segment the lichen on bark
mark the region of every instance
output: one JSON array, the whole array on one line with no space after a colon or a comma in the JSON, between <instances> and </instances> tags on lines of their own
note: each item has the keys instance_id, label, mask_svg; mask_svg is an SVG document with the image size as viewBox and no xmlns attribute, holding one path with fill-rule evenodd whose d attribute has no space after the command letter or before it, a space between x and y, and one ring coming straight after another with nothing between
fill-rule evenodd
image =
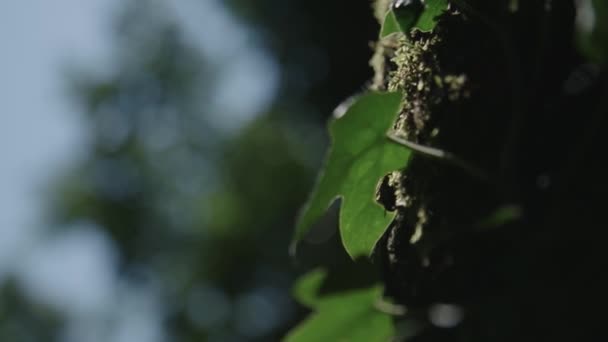
<instances>
[{"instance_id":1,"label":"lichen on bark","mask_svg":"<svg viewBox=\"0 0 608 342\"><path fill-rule=\"evenodd\" d=\"M434 79L441 79L440 72L434 48L441 40L435 33L427 33L413 32L409 38L400 37L399 45L390 61L395 67L388 75L388 91L402 91L404 95L403 108L395 126L396 131L406 139L417 143L428 142L432 131L427 124L431 117L432 106L442 101L442 96L438 90L442 87L442 83L435 82Z\"/></svg>"}]
</instances>

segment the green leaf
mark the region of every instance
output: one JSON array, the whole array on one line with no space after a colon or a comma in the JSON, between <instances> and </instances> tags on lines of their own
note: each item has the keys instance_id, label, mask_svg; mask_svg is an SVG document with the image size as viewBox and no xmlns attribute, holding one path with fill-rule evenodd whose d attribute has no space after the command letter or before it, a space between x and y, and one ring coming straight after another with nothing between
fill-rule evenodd
<instances>
[{"instance_id":1,"label":"green leaf","mask_svg":"<svg viewBox=\"0 0 608 342\"><path fill-rule=\"evenodd\" d=\"M326 274L325 270L315 270L302 278L295 287L296 296L306 298L304 304L311 304L310 300L313 299L315 311L312 315L290 332L284 340L288 342L329 341L348 341L352 342L387 341L396 333L390 316L376 309L375 304L382 296L382 286L378 285L366 288L335 293L321 297L318 292Z\"/></svg>"},{"instance_id":2,"label":"green leaf","mask_svg":"<svg viewBox=\"0 0 608 342\"><path fill-rule=\"evenodd\" d=\"M341 118L332 120L328 125L332 142L325 164L310 198L301 215L297 224L292 249L337 198L342 198L339 219L341 236L345 249L353 259L359 256L368 256L372 251L374 246L394 217L394 213L386 212L382 206L375 201L375 197L379 181L390 172L405 167L410 157L410 152L407 148L389 141L385 134L392 128L400 108L402 96L400 93L387 93L371 92L358 98Z\"/></svg>"},{"instance_id":3,"label":"green leaf","mask_svg":"<svg viewBox=\"0 0 608 342\"><path fill-rule=\"evenodd\" d=\"M420 16L415 26L417 29L423 32L428 32L432 31L435 27L437 23L437 17L441 15L447 9L448 5L448 0L427 0L425 9Z\"/></svg>"},{"instance_id":4,"label":"green leaf","mask_svg":"<svg viewBox=\"0 0 608 342\"><path fill-rule=\"evenodd\" d=\"M319 268L312 271L300 278L294 287L293 293L295 298L302 304L306 306L311 308L315 307L318 303L318 294L323 283L323 282L327 276L327 270Z\"/></svg>"},{"instance_id":5,"label":"green leaf","mask_svg":"<svg viewBox=\"0 0 608 342\"><path fill-rule=\"evenodd\" d=\"M414 26L421 12L414 9L405 9L403 10L395 9L389 11L386 15L382 26L381 31L380 37L383 38L391 34L398 32L409 32Z\"/></svg>"},{"instance_id":6,"label":"green leaf","mask_svg":"<svg viewBox=\"0 0 608 342\"><path fill-rule=\"evenodd\" d=\"M417 6L413 4L406 6L392 9L386 14L381 30L380 37L383 38L391 34L398 32L408 33L414 29L424 32L429 32L433 30L437 23L437 17L447 10L448 0L426 0L424 7Z\"/></svg>"}]
</instances>

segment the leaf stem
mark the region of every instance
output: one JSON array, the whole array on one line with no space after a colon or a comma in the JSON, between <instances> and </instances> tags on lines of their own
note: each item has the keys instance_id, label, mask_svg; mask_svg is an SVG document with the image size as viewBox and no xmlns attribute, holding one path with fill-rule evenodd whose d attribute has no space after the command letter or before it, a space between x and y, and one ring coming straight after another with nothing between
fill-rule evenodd
<instances>
[{"instance_id":1,"label":"leaf stem","mask_svg":"<svg viewBox=\"0 0 608 342\"><path fill-rule=\"evenodd\" d=\"M404 146L421 155L444 161L456 166L472 176L484 182L489 182L490 178L487 173L480 168L464 160L449 152L435 148L419 144L408 140L398 136L392 132L388 132L387 136L390 140Z\"/></svg>"}]
</instances>

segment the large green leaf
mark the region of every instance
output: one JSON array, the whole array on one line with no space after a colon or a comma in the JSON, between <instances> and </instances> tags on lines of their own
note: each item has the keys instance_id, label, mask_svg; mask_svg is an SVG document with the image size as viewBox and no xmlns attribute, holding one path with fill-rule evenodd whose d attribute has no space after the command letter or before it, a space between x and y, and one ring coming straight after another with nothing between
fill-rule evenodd
<instances>
[{"instance_id":1,"label":"large green leaf","mask_svg":"<svg viewBox=\"0 0 608 342\"><path fill-rule=\"evenodd\" d=\"M429 32L433 30L437 23L437 17L443 13L448 7L448 0L427 0L423 6L418 6L416 1L410 5L391 9L385 17L381 30L380 37L383 38L393 33L400 32L407 33L414 29L424 32Z\"/></svg>"},{"instance_id":2,"label":"large green leaf","mask_svg":"<svg viewBox=\"0 0 608 342\"><path fill-rule=\"evenodd\" d=\"M371 92L358 98L342 118L331 120L329 127L332 143L325 164L310 198L301 215L296 227L293 247L310 229L336 199L342 198L339 219L342 241L347 252L353 258L370 255L374 246L394 217L393 213L387 212L375 199L378 183L388 173L405 167L410 157L410 150L400 145L392 143L387 139L386 134L392 127L400 109L402 96L400 93L387 93Z\"/></svg>"},{"instance_id":3,"label":"large green leaf","mask_svg":"<svg viewBox=\"0 0 608 342\"><path fill-rule=\"evenodd\" d=\"M388 341L396 333L389 315L376 309L375 304L382 297L382 287L378 285L367 288L357 289L334 293L322 297L318 292L327 273L323 270L315 270L299 280L295 287L295 296L300 300L304 299L304 304L311 306L316 310L311 316L291 331L284 340L288 342L331 341L367 342L372 341Z\"/></svg>"}]
</instances>

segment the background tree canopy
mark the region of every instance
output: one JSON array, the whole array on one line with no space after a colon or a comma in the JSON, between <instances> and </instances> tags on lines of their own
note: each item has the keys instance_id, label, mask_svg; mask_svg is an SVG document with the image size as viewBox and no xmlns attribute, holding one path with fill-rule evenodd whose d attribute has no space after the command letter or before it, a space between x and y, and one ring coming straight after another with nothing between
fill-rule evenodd
<instances>
[{"instance_id":1,"label":"background tree canopy","mask_svg":"<svg viewBox=\"0 0 608 342\"><path fill-rule=\"evenodd\" d=\"M365 66L372 53L368 45L376 28L367 4L342 1L328 5L321 1L283 1L233 2L212 1L202 5L191 2L176 6L154 1L132 1L119 3L111 25L114 44L108 73L81 66L67 68L65 84L81 113L88 137L85 156L73 164L68 173L58 178L44 195L47 211L48 239L60 249L70 250L68 241L95 240L111 255L109 269L96 271L111 273L109 282L122 299L111 308L86 307L83 314L30 294L19 274L2 283L0 311L0 340L13 341L124 341L139 324L146 329L145 312L154 312L156 319L146 341L186 341L277 340L306 313L290 296L294 277L315 264L314 260L296 263L287 255L296 215L307 195L327 141L323 126L334 105L362 87L372 73ZM351 28L335 24L333 19L347 9ZM57 274L56 277L81 278L85 274Z\"/></svg>"}]
</instances>

